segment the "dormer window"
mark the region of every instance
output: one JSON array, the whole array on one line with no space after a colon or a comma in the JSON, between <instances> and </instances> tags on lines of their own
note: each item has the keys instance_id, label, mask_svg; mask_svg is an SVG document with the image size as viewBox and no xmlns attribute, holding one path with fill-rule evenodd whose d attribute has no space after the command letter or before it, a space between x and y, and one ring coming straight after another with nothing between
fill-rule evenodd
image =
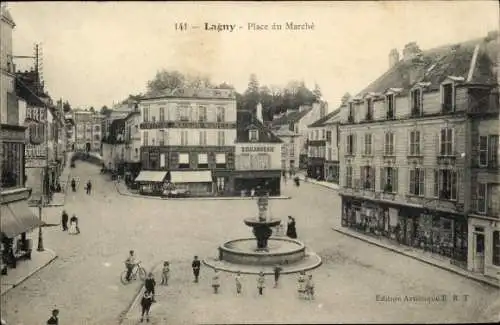
<instances>
[{"instance_id":1,"label":"dormer window","mask_svg":"<svg viewBox=\"0 0 500 325\"><path fill-rule=\"evenodd\" d=\"M355 103L351 102L349 103L348 104L348 122L353 123L354 121L354 104Z\"/></svg>"},{"instance_id":2,"label":"dormer window","mask_svg":"<svg viewBox=\"0 0 500 325\"><path fill-rule=\"evenodd\" d=\"M252 141L258 141L258 130L250 130L249 133L249 140Z\"/></svg>"},{"instance_id":3,"label":"dormer window","mask_svg":"<svg viewBox=\"0 0 500 325\"><path fill-rule=\"evenodd\" d=\"M454 84L452 83L442 84L441 88L442 108L442 112L445 113L453 112L454 111L455 101L455 93Z\"/></svg>"},{"instance_id":4,"label":"dormer window","mask_svg":"<svg viewBox=\"0 0 500 325\"><path fill-rule=\"evenodd\" d=\"M366 113L365 120L369 121L373 119L373 99L371 98L367 98L366 101Z\"/></svg>"},{"instance_id":5,"label":"dormer window","mask_svg":"<svg viewBox=\"0 0 500 325\"><path fill-rule=\"evenodd\" d=\"M421 88L417 88L412 90L410 95L411 99L411 116L421 116L422 114L422 101L423 95L422 90Z\"/></svg>"},{"instance_id":6,"label":"dormer window","mask_svg":"<svg viewBox=\"0 0 500 325\"><path fill-rule=\"evenodd\" d=\"M388 119L393 119L395 116L395 111L394 113L395 105L395 95L393 94L387 94L386 97L387 118Z\"/></svg>"}]
</instances>

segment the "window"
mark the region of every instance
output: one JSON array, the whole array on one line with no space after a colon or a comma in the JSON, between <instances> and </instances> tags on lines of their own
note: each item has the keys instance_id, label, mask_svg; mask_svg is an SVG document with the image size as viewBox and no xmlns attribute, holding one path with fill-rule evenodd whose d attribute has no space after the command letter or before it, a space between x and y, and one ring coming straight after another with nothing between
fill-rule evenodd
<instances>
[{"instance_id":1,"label":"window","mask_svg":"<svg viewBox=\"0 0 500 325\"><path fill-rule=\"evenodd\" d=\"M225 187L225 178L223 177L217 177L217 188L220 192L224 191Z\"/></svg>"},{"instance_id":2,"label":"window","mask_svg":"<svg viewBox=\"0 0 500 325\"><path fill-rule=\"evenodd\" d=\"M135 148L134 153L135 151L135 156L137 157L139 152L138 148Z\"/></svg>"},{"instance_id":3,"label":"window","mask_svg":"<svg viewBox=\"0 0 500 325\"><path fill-rule=\"evenodd\" d=\"M488 162L488 137L486 136L480 136L479 139L479 158L478 156L479 162L479 166L483 167L487 166Z\"/></svg>"},{"instance_id":4,"label":"window","mask_svg":"<svg viewBox=\"0 0 500 325\"><path fill-rule=\"evenodd\" d=\"M394 118L395 114L394 115L395 101L394 94L390 94L386 96L387 114L387 118L390 119Z\"/></svg>"},{"instance_id":5,"label":"window","mask_svg":"<svg viewBox=\"0 0 500 325\"><path fill-rule=\"evenodd\" d=\"M205 153L199 153L198 156L198 168L208 168L208 155Z\"/></svg>"},{"instance_id":6,"label":"window","mask_svg":"<svg viewBox=\"0 0 500 325\"><path fill-rule=\"evenodd\" d=\"M411 101L411 115L414 116L420 116L422 112L422 90L420 89L416 89L412 90L410 95Z\"/></svg>"},{"instance_id":7,"label":"window","mask_svg":"<svg viewBox=\"0 0 500 325\"><path fill-rule=\"evenodd\" d=\"M218 146L225 146L225 135L224 131L218 131L217 135L217 140Z\"/></svg>"},{"instance_id":8,"label":"window","mask_svg":"<svg viewBox=\"0 0 500 325\"><path fill-rule=\"evenodd\" d=\"M206 145L207 139L207 135L206 131L202 130L203 131L199 131L199 144L202 145Z\"/></svg>"},{"instance_id":9,"label":"window","mask_svg":"<svg viewBox=\"0 0 500 325\"><path fill-rule=\"evenodd\" d=\"M182 121L189 121L189 107L184 105L177 107L177 120Z\"/></svg>"},{"instance_id":10,"label":"window","mask_svg":"<svg viewBox=\"0 0 500 325\"><path fill-rule=\"evenodd\" d=\"M373 116L373 102L372 98L367 98L366 101L366 114L365 119L368 120L372 120Z\"/></svg>"},{"instance_id":11,"label":"window","mask_svg":"<svg viewBox=\"0 0 500 325\"><path fill-rule=\"evenodd\" d=\"M361 175L362 185L363 189L368 190L370 190L374 191L375 189L375 176L374 169L370 166L362 166L361 169Z\"/></svg>"},{"instance_id":12,"label":"window","mask_svg":"<svg viewBox=\"0 0 500 325\"><path fill-rule=\"evenodd\" d=\"M224 153L217 153L215 157L216 159L216 168L226 168L226 154Z\"/></svg>"},{"instance_id":13,"label":"window","mask_svg":"<svg viewBox=\"0 0 500 325\"><path fill-rule=\"evenodd\" d=\"M100 126L99 125L95 125L94 128L95 132L100 132Z\"/></svg>"},{"instance_id":14,"label":"window","mask_svg":"<svg viewBox=\"0 0 500 325\"><path fill-rule=\"evenodd\" d=\"M165 121L165 107L160 107L159 110L159 121L161 122Z\"/></svg>"},{"instance_id":15,"label":"window","mask_svg":"<svg viewBox=\"0 0 500 325\"><path fill-rule=\"evenodd\" d=\"M188 168L190 167L189 160L189 154L187 153L179 153L179 168Z\"/></svg>"},{"instance_id":16,"label":"window","mask_svg":"<svg viewBox=\"0 0 500 325\"><path fill-rule=\"evenodd\" d=\"M498 167L499 141L499 136L497 135L490 135L488 139L488 166L490 167L494 167L494 168Z\"/></svg>"},{"instance_id":17,"label":"window","mask_svg":"<svg viewBox=\"0 0 500 325\"><path fill-rule=\"evenodd\" d=\"M315 130L315 139L313 140L319 140L319 130Z\"/></svg>"},{"instance_id":18,"label":"window","mask_svg":"<svg viewBox=\"0 0 500 325\"><path fill-rule=\"evenodd\" d=\"M455 171L447 169L438 170L438 174L434 173L435 177L435 183L437 179L437 186L434 182L434 192L439 194L436 196L440 199L445 200L457 200L457 174Z\"/></svg>"},{"instance_id":19,"label":"window","mask_svg":"<svg viewBox=\"0 0 500 325\"><path fill-rule=\"evenodd\" d=\"M150 109L149 105L145 105L143 111L143 121L145 122L149 122L149 119Z\"/></svg>"},{"instance_id":20,"label":"window","mask_svg":"<svg viewBox=\"0 0 500 325\"><path fill-rule=\"evenodd\" d=\"M384 149L384 153L386 156L390 156L394 155L394 133L390 132L387 132L385 135Z\"/></svg>"},{"instance_id":21,"label":"window","mask_svg":"<svg viewBox=\"0 0 500 325\"><path fill-rule=\"evenodd\" d=\"M206 122L207 120L207 108L204 106L200 106L199 108L198 121L201 122Z\"/></svg>"},{"instance_id":22,"label":"window","mask_svg":"<svg viewBox=\"0 0 500 325\"><path fill-rule=\"evenodd\" d=\"M217 107L217 122L225 122L225 108L223 107Z\"/></svg>"},{"instance_id":23,"label":"window","mask_svg":"<svg viewBox=\"0 0 500 325\"><path fill-rule=\"evenodd\" d=\"M291 140L289 148L289 156L291 157L295 156L295 149L294 140L292 137Z\"/></svg>"},{"instance_id":24,"label":"window","mask_svg":"<svg viewBox=\"0 0 500 325\"><path fill-rule=\"evenodd\" d=\"M365 134L365 139L364 154L367 155L372 155L372 135L370 134Z\"/></svg>"},{"instance_id":25,"label":"window","mask_svg":"<svg viewBox=\"0 0 500 325\"><path fill-rule=\"evenodd\" d=\"M295 128L294 129L294 124L295 123L291 122L289 124L288 130L293 132Z\"/></svg>"},{"instance_id":26,"label":"window","mask_svg":"<svg viewBox=\"0 0 500 325\"><path fill-rule=\"evenodd\" d=\"M164 146L165 145L166 131L164 130L159 130L158 134L158 138L159 144L160 146Z\"/></svg>"},{"instance_id":27,"label":"window","mask_svg":"<svg viewBox=\"0 0 500 325\"><path fill-rule=\"evenodd\" d=\"M397 193L398 191L398 169L393 167L386 167L381 169L381 180L380 184L381 188L381 191L388 193Z\"/></svg>"},{"instance_id":28,"label":"window","mask_svg":"<svg viewBox=\"0 0 500 325\"><path fill-rule=\"evenodd\" d=\"M165 161L166 161L165 158L165 154L163 153L161 154L160 155L160 168L165 168L165 164L166 166Z\"/></svg>"},{"instance_id":29,"label":"window","mask_svg":"<svg viewBox=\"0 0 500 325\"><path fill-rule=\"evenodd\" d=\"M258 130L250 130L249 133L249 140L252 141L257 141L258 139Z\"/></svg>"},{"instance_id":30,"label":"window","mask_svg":"<svg viewBox=\"0 0 500 325\"><path fill-rule=\"evenodd\" d=\"M24 144L22 143L9 142L3 141L2 146L3 146L2 161L2 165L1 184L2 188L11 188L25 185L24 184L24 174L23 170L24 152Z\"/></svg>"},{"instance_id":31,"label":"window","mask_svg":"<svg viewBox=\"0 0 500 325\"><path fill-rule=\"evenodd\" d=\"M482 213L484 213L483 214L487 212L487 184L482 183L478 183L477 186L477 201L476 208L477 212Z\"/></svg>"},{"instance_id":32,"label":"window","mask_svg":"<svg viewBox=\"0 0 500 325\"><path fill-rule=\"evenodd\" d=\"M347 188L351 188L353 187L352 177L353 177L352 174L353 169L352 166L346 166L346 186Z\"/></svg>"},{"instance_id":33,"label":"window","mask_svg":"<svg viewBox=\"0 0 500 325\"><path fill-rule=\"evenodd\" d=\"M409 182L409 194L414 195L420 196L424 196L425 190L425 174L424 169L420 168L416 168L411 170L410 169Z\"/></svg>"},{"instance_id":34,"label":"window","mask_svg":"<svg viewBox=\"0 0 500 325\"><path fill-rule=\"evenodd\" d=\"M94 134L94 139L95 141L99 141L99 136L97 133L95 136Z\"/></svg>"},{"instance_id":35,"label":"window","mask_svg":"<svg viewBox=\"0 0 500 325\"><path fill-rule=\"evenodd\" d=\"M442 90L441 88L442 96L442 111L445 112L450 112L454 110L454 91L453 84L449 83L451 84L446 84L442 85Z\"/></svg>"},{"instance_id":36,"label":"window","mask_svg":"<svg viewBox=\"0 0 500 325\"><path fill-rule=\"evenodd\" d=\"M346 150L347 148L346 154L349 155L355 155L355 134L351 134L346 136Z\"/></svg>"},{"instance_id":37,"label":"window","mask_svg":"<svg viewBox=\"0 0 500 325\"><path fill-rule=\"evenodd\" d=\"M187 146L188 144L188 131L186 130L182 130L180 131L181 133L181 146Z\"/></svg>"},{"instance_id":38,"label":"window","mask_svg":"<svg viewBox=\"0 0 500 325\"><path fill-rule=\"evenodd\" d=\"M410 134L410 145L409 143L410 149L410 156L418 156L421 154L420 147L420 131L411 131Z\"/></svg>"},{"instance_id":39,"label":"window","mask_svg":"<svg viewBox=\"0 0 500 325\"><path fill-rule=\"evenodd\" d=\"M332 132L330 131L326 131L326 139L328 143L331 143L332 139Z\"/></svg>"},{"instance_id":40,"label":"window","mask_svg":"<svg viewBox=\"0 0 500 325\"><path fill-rule=\"evenodd\" d=\"M493 240L492 259L492 264L498 266L500 266L500 231L494 231L493 234Z\"/></svg>"},{"instance_id":41,"label":"window","mask_svg":"<svg viewBox=\"0 0 500 325\"><path fill-rule=\"evenodd\" d=\"M328 148L328 155L327 159L331 161L332 159L332 148Z\"/></svg>"},{"instance_id":42,"label":"window","mask_svg":"<svg viewBox=\"0 0 500 325\"><path fill-rule=\"evenodd\" d=\"M350 102L352 103L348 103L348 122L354 122L354 103Z\"/></svg>"},{"instance_id":43,"label":"window","mask_svg":"<svg viewBox=\"0 0 500 325\"><path fill-rule=\"evenodd\" d=\"M148 131L144 131L143 134L143 144L144 146L148 146L149 145L148 136Z\"/></svg>"},{"instance_id":44,"label":"window","mask_svg":"<svg viewBox=\"0 0 500 325\"><path fill-rule=\"evenodd\" d=\"M251 155L250 158L251 170L260 170L269 169L270 167L270 155L268 154L258 154L256 155Z\"/></svg>"},{"instance_id":45,"label":"window","mask_svg":"<svg viewBox=\"0 0 500 325\"><path fill-rule=\"evenodd\" d=\"M453 129L449 128L445 128L441 130L440 141L440 155L445 156L449 156L453 155Z\"/></svg>"},{"instance_id":46,"label":"window","mask_svg":"<svg viewBox=\"0 0 500 325\"><path fill-rule=\"evenodd\" d=\"M322 139L324 140L326 137L326 130L322 130Z\"/></svg>"}]
</instances>

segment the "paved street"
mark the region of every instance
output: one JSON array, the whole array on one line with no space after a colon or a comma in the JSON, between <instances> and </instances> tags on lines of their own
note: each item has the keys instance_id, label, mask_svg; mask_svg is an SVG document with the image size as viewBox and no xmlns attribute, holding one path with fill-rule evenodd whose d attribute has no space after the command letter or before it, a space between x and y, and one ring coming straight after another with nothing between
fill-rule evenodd
<instances>
[{"instance_id":1,"label":"paved street","mask_svg":"<svg viewBox=\"0 0 500 325\"><path fill-rule=\"evenodd\" d=\"M193 255L216 256L218 245L230 239L249 236L251 232L243 223L243 218L255 215L257 211L255 201L213 201L151 200L120 196L114 189L113 183L99 174L98 167L80 162L74 172L84 182L91 177L96 191L90 196L85 195L82 186L77 194L68 193L65 210L79 215L82 235L71 236L60 231L58 227L44 229L46 246L58 251L59 259L1 298L2 316L9 324L39 324L47 319L52 308L59 307L61 324L112 324L133 299L139 283L127 286L121 285L119 279L128 250L133 248L148 270L163 259L171 261L171 286L159 290L161 294L152 310L152 323L257 323L368 322L470 322L499 320L499 295L498 290L332 231L330 226L339 221L338 215L340 200L332 190L310 184L303 184L298 189L288 182L284 195L291 195L294 199L270 201L270 213L284 219L290 214L296 217L299 239L323 258L323 265L313 272L317 288L316 301L299 301L295 295L296 275L284 276L281 289L272 289L269 277L264 297L257 297L254 277L245 277L244 295L235 298L233 283L230 275L222 275L222 293L216 297L212 295L209 278L213 272L207 268L202 269L201 283L196 285L191 282L189 265ZM448 302L376 302L376 295L428 297L447 294ZM58 222L61 208L51 208L46 218L46 222ZM134 323L138 320L135 308L130 323ZM452 301L452 294L460 295L460 301ZM464 301L463 294L469 295L468 301Z\"/></svg>"}]
</instances>

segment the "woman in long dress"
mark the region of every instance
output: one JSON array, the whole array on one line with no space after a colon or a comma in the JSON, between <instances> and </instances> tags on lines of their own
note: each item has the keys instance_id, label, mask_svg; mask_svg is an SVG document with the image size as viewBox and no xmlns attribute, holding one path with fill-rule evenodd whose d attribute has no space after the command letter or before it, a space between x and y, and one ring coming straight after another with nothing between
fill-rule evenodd
<instances>
[{"instance_id":1,"label":"woman in long dress","mask_svg":"<svg viewBox=\"0 0 500 325\"><path fill-rule=\"evenodd\" d=\"M296 225L294 217L288 216L288 222L286 235L290 238L295 239L297 238Z\"/></svg>"}]
</instances>

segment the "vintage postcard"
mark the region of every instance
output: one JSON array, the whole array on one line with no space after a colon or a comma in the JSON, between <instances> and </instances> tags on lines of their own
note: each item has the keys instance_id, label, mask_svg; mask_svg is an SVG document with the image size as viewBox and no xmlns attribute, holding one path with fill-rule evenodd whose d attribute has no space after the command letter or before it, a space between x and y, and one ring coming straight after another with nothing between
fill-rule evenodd
<instances>
[{"instance_id":1,"label":"vintage postcard","mask_svg":"<svg viewBox=\"0 0 500 325\"><path fill-rule=\"evenodd\" d=\"M500 200L499 7L497 1L331 1L305 2L153 1L13 2L1 4L0 216L1 324L174 324L461 323L500 322Z\"/></svg>"}]
</instances>

